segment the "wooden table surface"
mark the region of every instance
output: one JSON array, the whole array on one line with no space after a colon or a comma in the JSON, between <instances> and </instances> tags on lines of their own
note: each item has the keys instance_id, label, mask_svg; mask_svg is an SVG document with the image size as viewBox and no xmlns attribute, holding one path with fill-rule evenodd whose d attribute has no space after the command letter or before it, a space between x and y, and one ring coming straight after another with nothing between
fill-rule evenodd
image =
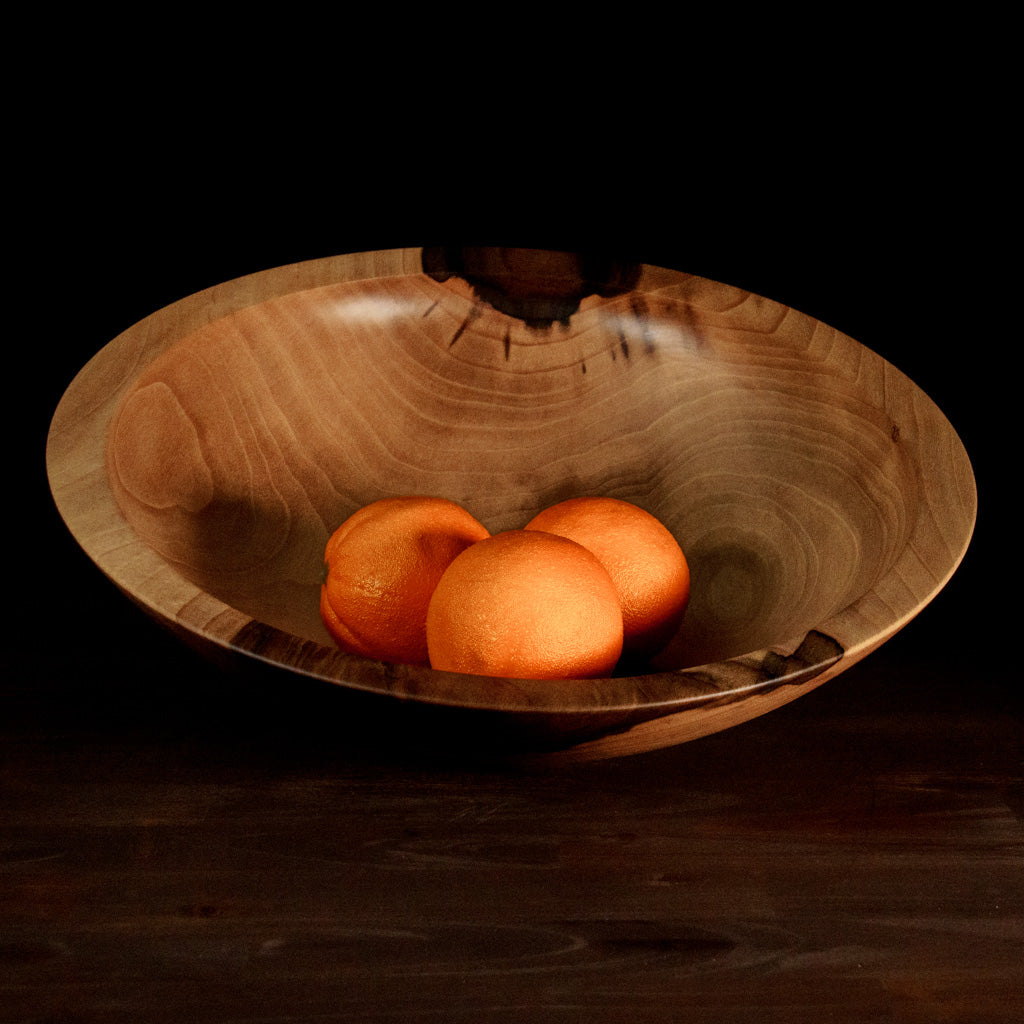
<instances>
[{"instance_id":1,"label":"wooden table surface","mask_svg":"<svg viewBox=\"0 0 1024 1024\"><path fill-rule=\"evenodd\" d=\"M0 1021L140 1022L429 1021L467 1022L768 1021L1016 1021L1024 1005L1022 704L983 686L967 700L935 684L943 665L921 656L912 636L806 698L752 723L674 749L574 767L503 770L391 749L331 718L322 694L243 690L198 662L130 609L110 606L110 616L139 639L102 677L79 676L107 656L93 640L55 654L15 694L0 732L0 936Z\"/></svg>"},{"instance_id":2,"label":"wooden table surface","mask_svg":"<svg viewBox=\"0 0 1024 1024\"><path fill-rule=\"evenodd\" d=\"M0 699L0 1022L124 1022L446 1022L454 1024L661 1022L1016 1022L1024 1011L1024 698L1006 649L1014 641L985 610L1005 556L991 529L997 497L984 476L994 458L961 387L965 366L941 365L900 344L899 322L876 335L878 293L814 294L827 272L808 259L804 288L775 296L843 328L906 368L951 416L978 467L983 525L962 569L930 608L884 648L835 681L767 717L674 749L593 764L513 769L462 762L454 739L436 738L433 757L389 745L328 695L303 685L250 689L196 659L112 590L67 537L46 492L41 443L53 406L71 375L104 340L157 306L229 276L273 264L266 252L190 266L169 284L146 257L130 250L104 269L123 284L117 295L103 294L95 267L61 301L66 344L37 354L41 391L24 469L26 522L15 554L25 587L7 631ZM276 262L325 253L283 250Z\"/></svg>"}]
</instances>

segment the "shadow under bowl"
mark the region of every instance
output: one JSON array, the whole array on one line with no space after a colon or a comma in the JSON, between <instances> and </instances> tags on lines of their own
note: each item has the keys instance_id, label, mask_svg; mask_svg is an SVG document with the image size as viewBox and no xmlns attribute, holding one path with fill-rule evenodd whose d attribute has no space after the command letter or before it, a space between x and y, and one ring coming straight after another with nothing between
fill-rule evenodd
<instances>
[{"instance_id":1,"label":"shadow under bowl","mask_svg":"<svg viewBox=\"0 0 1024 1024\"><path fill-rule=\"evenodd\" d=\"M932 401L899 370L859 343L807 315L746 291L683 273L589 254L453 247L350 254L269 270L210 288L156 312L110 342L77 375L54 412L46 461L54 500L74 537L100 569L143 608L202 650L334 683L339 692L378 696L385 707L452 715L471 746L585 758L637 752L693 739L779 707L859 661L912 619L948 581L966 552L974 526L977 498L970 462L953 428ZM438 494L462 504L492 532L521 527L539 511L571 495L604 494L630 501L655 514L676 535L690 562L693 596L681 631L655 662L608 679L535 681L467 676L352 657L334 647L320 620L318 600L326 538L350 513L375 499L394 494Z\"/></svg>"}]
</instances>

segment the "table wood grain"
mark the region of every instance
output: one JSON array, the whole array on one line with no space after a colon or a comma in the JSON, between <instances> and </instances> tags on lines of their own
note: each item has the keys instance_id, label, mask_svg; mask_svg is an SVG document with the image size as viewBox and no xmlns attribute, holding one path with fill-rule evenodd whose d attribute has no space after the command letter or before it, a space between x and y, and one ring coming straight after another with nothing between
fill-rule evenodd
<instances>
[{"instance_id":1,"label":"table wood grain","mask_svg":"<svg viewBox=\"0 0 1024 1024\"><path fill-rule=\"evenodd\" d=\"M5 686L7 715L0 730L0 1020L7 1022L337 1021L562 1022L676 1021L1016 1021L1024 1004L1024 783L1021 701L1010 691L979 684L972 699L935 681L936 663L921 656L912 633L807 698L753 722L670 750L579 766L499 768L390 747L367 723L341 720L333 692L252 689L200 662L111 592L103 609L132 641L102 676L86 674L106 659L98 638L73 637L75 646Z\"/></svg>"}]
</instances>

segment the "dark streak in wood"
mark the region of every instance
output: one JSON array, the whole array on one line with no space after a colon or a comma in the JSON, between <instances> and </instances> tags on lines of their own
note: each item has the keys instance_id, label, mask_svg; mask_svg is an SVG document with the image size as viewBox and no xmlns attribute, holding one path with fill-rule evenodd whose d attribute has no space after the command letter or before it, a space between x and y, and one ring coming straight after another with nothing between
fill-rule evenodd
<instances>
[{"instance_id":1,"label":"dark streak in wood","mask_svg":"<svg viewBox=\"0 0 1024 1024\"><path fill-rule=\"evenodd\" d=\"M816 630L810 630L792 655L782 656L770 651L763 657L762 668L765 678L789 685L798 685L815 677L840 660L845 652L841 645L834 639Z\"/></svg>"},{"instance_id":2,"label":"dark streak in wood","mask_svg":"<svg viewBox=\"0 0 1024 1024\"><path fill-rule=\"evenodd\" d=\"M210 919L218 916L220 912L217 907L211 904L195 904L182 906L179 911L181 916L187 918Z\"/></svg>"},{"instance_id":3,"label":"dark streak in wood","mask_svg":"<svg viewBox=\"0 0 1024 1024\"><path fill-rule=\"evenodd\" d=\"M547 329L558 323L566 326L582 300L591 295L608 297L627 293L636 286L642 270L637 262L619 260L597 251L553 252L519 248L471 247L448 245L425 247L421 253L424 272L441 283L454 275L465 280L480 299L501 312L519 319L531 328Z\"/></svg>"},{"instance_id":4,"label":"dark streak in wood","mask_svg":"<svg viewBox=\"0 0 1024 1024\"><path fill-rule=\"evenodd\" d=\"M812 629L790 656L768 652L759 664L735 660L701 668L623 677L621 699L627 706L594 711L571 707L571 680L563 692L556 681L547 681L515 715L475 708L472 700L460 710L459 699L473 696L474 677L464 677L457 694L453 689L449 714L465 717L464 733L459 743L465 754L500 760L528 752L556 751L575 744L626 733L638 725L668 714L696 714L703 707L719 707L744 700L752 690L765 694L781 687L807 685L841 659L845 652L834 639ZM415 747L415 737L433 711L416 700L424 670L411 666L388 664L353 657L333 648L298 639L284 631L253 620L236 633L231 645L272 665L286 665L300 672L350 680L344 687L347 700L379 702L383 697L388 730L409 730L409 742ZM379 703L364 708L364 728L371 732L382 709ZM407 698L399 701L403 712L399 714L392 697ZM489 680L488 688L506 685L498 680ZM673 702L686 699L685 706Z\"/></svg>"},{"instance_id":5,"label":"dark streak in wood","mask_svg":"<svg viewBox=\"0 0 1024 1024\"><path fill-rule=\"evenodd\" d=\"M448 348L453 347L465 332L469 329L473 322L481 316L482 312L479 307L474 306L463 322L457 330L449 342Z\"/></svg>"}]
</instances>

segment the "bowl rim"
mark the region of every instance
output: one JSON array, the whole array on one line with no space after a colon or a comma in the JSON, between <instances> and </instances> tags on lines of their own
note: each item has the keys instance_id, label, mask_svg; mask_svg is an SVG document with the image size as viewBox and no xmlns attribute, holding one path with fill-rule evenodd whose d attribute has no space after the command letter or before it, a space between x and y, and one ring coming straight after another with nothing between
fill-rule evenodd
<instances>
[{"instance_id":1,"label":"bowl rim","mask_svg":"<svg viewBox=\"0 0 1024 1024\"><path fill-rule=\"evenodd\" d=\"M953 427L931 399L901 371L856 340L840 336L868 352L908 386L931 427L942 432L949 466L943 479L944 492L954 491L961 506L958 531L944 539L948 553L943 563L912 567L917 586L909 588L905 580L922 522L914 522L902 552L870 589L803 635L717 662L637 676L626 675L597 680L519 680L463 675L357 657L252 618L187 580L135 535L120 512L106 477L106 431L122 398L140 372L169 347L203 327L240 310L297 291L376 278L423 274L420 247L343 254L270 268L214 285L162 307L111 339L84 364L66 388L52 416L46 442L46 470L52 498L65 525L88 557L115 586L163 624L221 649L340 686L422 703L523 715L584 715L638 712L662 713L741 699L779 687L817 685L853 665L898 632L935 598L958 569L973 536L977 510L977 489L969 457ZM865 629L858 625L862 605L881 600L893 611L884 628ZM771 299L681 272L668 272L790 311ZM665 273L664 269L642 264L642 273Z\"/></svg>"}]
</instances>

